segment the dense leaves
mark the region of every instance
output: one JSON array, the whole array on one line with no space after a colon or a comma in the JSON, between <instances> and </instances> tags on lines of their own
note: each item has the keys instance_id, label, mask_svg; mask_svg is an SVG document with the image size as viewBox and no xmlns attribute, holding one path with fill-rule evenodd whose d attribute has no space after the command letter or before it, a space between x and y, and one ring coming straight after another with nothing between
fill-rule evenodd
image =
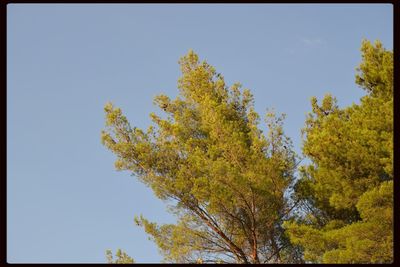
<instances>
[{"instance_id":1,"label":"dense leaves","mask_svg":"<svg viewBox=\"0 0 400 267\"><path fill-rule=\"evenodd\" d=\"M302 177L296 185L296 198L302 201L303 211L306 215L286 224L291 240L305 248L305 260L313 262L336 263L387 263L393 260L393 106L393 54L383 48L380 42L373 44L365 40L362 45L362 59L355 82L366 91L367 95L361 98L360 104L341 109L337 105L336 99L328 94L319 106L315 97L311 100L313 111L309 114L304 130L305 138L302 152L313 161L310 165L301 167Z\"/></svg>"},{"instance_id":2,"label":"dense leaves","mask_svg":"<svg viewBox=\"0 0 400 267\"><path fill-rule=\"evenodd\" d=\"M160 94L153 101L165 112L165 116L150 114L153 125L146 130L132 127L120 109L109 103L105 106L107 128L102 132L102 143L117 156L115 167L119 170L127 170L152 189L157 197L167 202L177 217L177 223L160 225L141 216L135 217L135 223L143 228L157 244L166 262L214 263L299 263L303 262L326 263L387 263L393 261L393 53L383 48L381 42L362 41L362 62L357 69L356 82L366 93L359 103L341 109L333 95L326 95L320 104L315 96L311 100L312 111L308 115L303 130L303 153L311 162L300 167L298 180L294 176L297 164L290 139L284 135L282 124L285 116L267 112L265 119L268 132L264 134L260 127L260 117L254 110L254 98L248 89L242 90L239 83L227 86L222 75L206 62L200 62L193 50L179 60L182 75L178 82L179 95L175 100ZM116 263L134 260L120 252ZM109 262L113 262L111 252L108 252Z\"/></svg>"},{"instance_id":3,"label":"dense leaves","mask_svg":"<svg viewBox=\"0 0 400 267\"><path fill-rule=\"evenodd\" d=\"M151 187L158 198L169 201L178 219L178 224L160 225L148 221L142 217L136 218L136 223L144 227L145 231L152 236L168 262L196 262L199 258L204 262L238 262L242 263L279 262L301 262L299 250L292 246L283 231L282 221L287 218L290 207L284 193L292 182L295 165L295 157L290 140L284 135L282 127L283 115L278 116L273 112L267 113L266 120L268 132L265 136L259 128L259 115L254 111L252 95L248 89L242 90L238 83L228 87L220 74L206 62L200 62L196 54L192 51L180 59L182 75L178 82L179 96L173 100L164 95L157 96L154 101L167 115L165 119L155 114L149 115L154 124L145 131L131 126L121 110L110 104L105 105L107 131L103 131L102 142L119 157L114 165L119 170L128 170L137 176L142 182Z\"/></svg>"}]
</instances>

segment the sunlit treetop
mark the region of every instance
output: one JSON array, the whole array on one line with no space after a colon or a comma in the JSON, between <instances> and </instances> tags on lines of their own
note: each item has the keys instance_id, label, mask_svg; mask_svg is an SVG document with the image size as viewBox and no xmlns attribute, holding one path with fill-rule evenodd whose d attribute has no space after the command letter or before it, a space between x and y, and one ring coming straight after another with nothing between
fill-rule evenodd
<instances>
[{"instance_id":1,"label":"sunlit treetop","mask_svg":"<svg viewBox=\"0 0 400 267\"><path fill-rule=\"evenodd\" d=\"M393 261L393 100L393 53L385 49L378 40L374 45L364 39L361 47L362 61L357 69L356 82L367 94L361 98L360 104L356 104L340 109L335 98L330 95L325 96L320 106L316 98L311 98L312 111L308 116L304 130L303 152L313 163L301 167L301 178L296 185L295 197L303 202L303 211L307 215L295 222L287 223L286 227L293 243L302 245L305 249L305 259L313 262L336 263L387 263Z\"/></svg>"},{"instance_id":2,"label":"sunlit treetop","mask_svg":"<svg viewBox=\"0 0 400 267\"><path fill-rule=\"evenodd\" d=\"M136 218L136 223L144 227L157 244L166 261L175 262L195 262L200 258L204 262L299 262L299 252L289 243L280 222L287 217L291 208L284 197L284 192L292 182L295 165L295 158L290 139L284 135L282 126L284 115L278 116L273 112L268 112L265 118L268 130L265 135L259 128L260 116L255 112L253 94L247 89L242 90L240 83L227 86L222 75L206 62L200 62L198 57L192 50L179 60L182 75L178 82L179 95L174 100L165 95L155 97L154 102L167 115L162 117L153 113L149 115L153 123L146 131L131 126L121 110L110 103L105 106L107 128L102 134L102 141L117 157L115 165L118 170L128 170L152 189L158 198L168 201L178 219L177 224L159 225L149 222L143 217Z\"/></svg>"}]
</instances>

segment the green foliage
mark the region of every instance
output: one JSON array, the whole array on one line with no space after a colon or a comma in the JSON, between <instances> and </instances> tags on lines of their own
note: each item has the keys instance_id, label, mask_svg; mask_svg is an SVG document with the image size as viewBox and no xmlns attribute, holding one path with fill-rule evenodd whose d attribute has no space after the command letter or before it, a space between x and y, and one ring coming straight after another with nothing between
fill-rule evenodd
<instances>
[{"instance_id":1,"label":"green foliage","mask_svg":"<svg viewBox=\"0 0 400 267\"><path fill-rule=\"evenodd\" d=\"M291 244L282 227L283 220L287 218L291 208L283 194L292 182L296 159L289 139L284 135L282 127L284 116L278 116L273 112L267 113L266 120L268 132L265 136L259 128L260 118L254 110L254 98L248 89L242 90L239 82L228 87L220 74L205 61L200 62L193 50L179 60L183 77L178 80L179 96L173 100L164 95L157 96L153 101L168 115L165 119L155 114L150 114L153 125L145 131L131 126L121 110L108 103L104 108L106 115L106 130L102 132L102 143L117 156L115 167L119 170L126 170L137 176L140 180L152 189L157 197L168 202L178 218L178 224L158 225L141 217L134 219L155 241L167 262L210 262L239 262L243 263L278 262L301 262L300 250Z\"/></svg>"},{"instance_id":2,"label":"green foliage","mask_svg":"<svg viewBox=\"0 0 400 267\"><path fill-rule=\"evenodd\" d=\"M119 249L116 252L115 257L116 255L116 259L114 261L113 256L111 250L107 250L106 252L107 262L110 264L131 264L136 262L129 256L124 252Z\"/></svg>"},{"instance_id":3,"label":"green foliage","mask_svg":"<svg viewBox=\"0 0 400 267\"><path fill-rule=\"evenodd\" d=\"M165 117L150 113L153 124L146 131L131 126L121 110L110 103L105 105L106 128L102 133L102 143L117 156L115 169L129 171L153 190L157 197L167 202L178 219L176 224L159 225L141 216L135 218L135 223L143 228L159 248L166 262L187 263L300 263L304 261L319 263L388 263L393 261L393 52L385 50L380 42L362 41L362 62L357 69L356 82L367 93L359 103L340 109L333 95L327 94L319 105L316 96L311 99L312 112L308 114L303 132L303 152L312 162L299 168L300 177L295 181L296 158L289 138L285 136L282 125L285 117L269 111L264 118L269 132L264 134L260 127L260 117L254 110L254 98L248 89L242 90L239 83L227 86L222 75L206 62L200 62L193 50L179 60L182 75L178 82L179 96L173 100L164 94L155 97L154 102L166 113ZM119 251L115 263L134 262L129 256ZM291 201L284 195L294 183L294 190ZM112 253L107 251L108 262L113 263Z\"/></svg>"},{"instance_id":4,"label":"green foliage","mask_svg":"<svg viewBox=\"0 0 400 267\"><path fill-rule=\"evenodd\" d=\"M305 137L302 152L312 160L311 165L301 167L301 177L295 187L295 199L302 202L304 216L285 223L291 241L304 247L304 256L307 261L330 263L385 263L393 261L393 91L393 54L383 48L380 42L371 43L364 40L361 47L362 55L362 62L357 70L356 83L366 91L367 95L361 98L361 104L340 109L335 98L330 95L325 96L320 106L316 98L311 98L312 112L308 116L303 133Z\"/></svg>"}]
</instances>

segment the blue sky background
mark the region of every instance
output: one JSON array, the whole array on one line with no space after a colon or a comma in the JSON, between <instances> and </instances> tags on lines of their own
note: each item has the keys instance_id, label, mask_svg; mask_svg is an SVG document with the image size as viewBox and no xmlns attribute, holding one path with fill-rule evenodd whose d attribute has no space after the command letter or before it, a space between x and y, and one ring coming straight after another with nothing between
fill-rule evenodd
<instances>
[{"instance_id":1,"label":"blue sky background","mask_svg":"<svg viewBox=\"0 0 400 267\"><path fill-rule=\"evenodd\" d=\"M144 128L149 125L149 112L158 111L152 104L153 97L162 92L174 98L178 92L176 86L180 73L177 61L191 48L223 74L227 83L240 82L254 93L256 110L263 115L266 109L274 107L277 111L286 113L285 130L292 139L298 153L301 147L300 128L304 126L305 115L310 109L310 97L317 96L320 100L327 91L336 96L341 107L358 101L364 92L354 84L355 68L361 60L359 49L362 39L380 39L386 48L393 49L392 6L388 4L326 5L303 4L299 5L245 4L235 5L153 4L149 5L129 4L81 4L77 5L49 4L8 4L7 9L7 261L13 263L37 262L74 263L105 262L105 250L122 248L138 262L159 262L161 258L154 243L148 240L143 230L133 224L133 216L142 214L149 219L162 223L174 222L164 203L153 196L152 192L128 173L115 171L113 154L100 144L100 133L104 126L103 106L108 100L121 108L133 125Z\"/></svg>"}]
</instances>

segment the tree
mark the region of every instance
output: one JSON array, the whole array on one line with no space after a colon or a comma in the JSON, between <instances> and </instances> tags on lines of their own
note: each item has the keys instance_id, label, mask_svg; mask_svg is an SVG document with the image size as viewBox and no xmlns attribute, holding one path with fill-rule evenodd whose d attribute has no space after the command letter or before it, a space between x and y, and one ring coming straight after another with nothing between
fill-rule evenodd
<instances>
[{"instance_id":1,"label":"tree","mask_svg":"<svg viewBox=\"0 0 400 267\"><path fill-rule=\"evenodd\" d=\"M154 113L150 115L153 125L145 131L131 126L119 107L115 108L110 102L105 107L107 129L102 132L102 143L117 156L115 167L119 170L126 170L137 176L139 180L151 188L156 196L169 204L178 220L176 224L159 225L146 219L142 216L135 218L136 224L142 226L157 244L167 262L219 262L255 263L272 262L301 262L301 250L290 243L282 227L283 220L287 219L293 207L283 195L293 182L296 158L289 138L284 135L282 126L284 115L276 115L273 111L267 113L266 120L268 131L266 136L259 128L259 116L254 110L254 101L249 89L241 90L241 86L238 82L230 87L226 86L224 79L206 61L200 62L193 50L179 60L183 77L178 80L179 95L174 101L165 95L160 95L155 98L155 103L168 115L164 119Z\"/></svg>"},{"instance_id":2,"label":"tree","mask_svg":"<svg viewBox=\"0 0 400 267\"><path fill-rule=\"evenodd\" d=\"M113 257L111 250L107 250L106 252L107 262L110 264L131 264L136 262L131 257L126 254L127 253L120 250L122 249L118 249L115 255L118 258L114 260Z\"/></svg>"},{"instance_id":3,"label":"tree","mask_svg":"<svg viewBox=\"0 0 400 267\"><path fill-rule=\"evenodd\" d=\"M393 261L393 65L393 53L383 48L378 40L374 45L364 39L362 46L362 62L357 70L356 83L368 93L362 98L359 105L354 104L344 109L340 109L335 98L330 95L325 96L320 106L316 98L312 98L312 112L308 116L303 132L305 136L303 153L311 159L312 163L301 168L302 175L295 187L295 199L302 202L303 216L285 223L291 242L303 246L305 260L312 262L335 263L387 263Z\"/></svg>"}]
</instances>

